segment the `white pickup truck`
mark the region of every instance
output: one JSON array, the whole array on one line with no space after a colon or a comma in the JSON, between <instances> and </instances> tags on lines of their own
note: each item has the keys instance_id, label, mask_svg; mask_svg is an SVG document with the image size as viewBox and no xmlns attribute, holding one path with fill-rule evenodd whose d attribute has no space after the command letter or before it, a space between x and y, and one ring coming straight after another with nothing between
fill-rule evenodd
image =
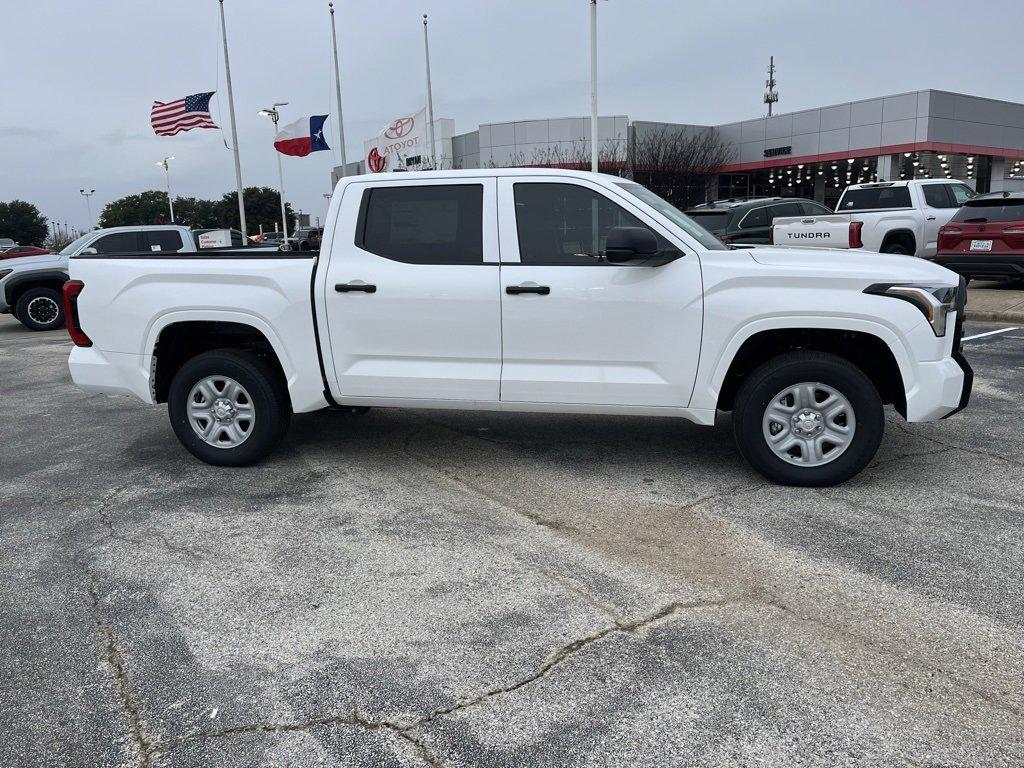
<instances>
[{"instance_id":1,"label":"white pickup truck","mask_svg":"<svg viewBox=\"0 0 1024 768\"><path fill-rule=\"evenodd\" d=\"M776 218L771 229L770 242L776 245L807 247L847 248L924 257L935 256L939 229L948 222L962 203L976 195L975 191L964 182L952 180L912 180L851 185L844 190L838 202L835 214L828 215Z\"/></svg>"},{"instance_id":2,"label":"white pickup truck","mask_svg":"<svg viewBox=\"0 0 1024 768\"><path fill-rule=\"evenodd\" d=\"M755 468L776 482L801 485L837 484L865 468L882 440L884 403L891 403L911 422L939 420L965 406L973 376L959 349L965 292L957 275L929 262L872 254L853 262L834 251L771 248L732 250L643 186L616 177L548 168L359 175L340 180L331 200L320 252L265 252L85 254L73 258L65 296L72 339L71 375L86 390L130 394L149 404L167 402L171 425L185 447L204 462L243 466L264 458L285 433L292 412L375 406L678 417L713 426L718 411L732 411L732 427L741 452Z\"/></svg>"}]
</instances>

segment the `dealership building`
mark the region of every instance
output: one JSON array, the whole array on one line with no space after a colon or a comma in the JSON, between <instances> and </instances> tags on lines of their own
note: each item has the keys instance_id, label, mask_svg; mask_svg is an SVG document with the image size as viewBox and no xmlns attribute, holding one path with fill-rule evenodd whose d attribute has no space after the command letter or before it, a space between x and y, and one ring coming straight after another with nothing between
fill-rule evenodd
<instances>
[{"instance_id":1,"label":"dealership building","mask_svg":"<svg viewBox=\"0 0 1024 768\"><path fill-rule=\"evenodd\" d=\"M1024 105L938 90L923 90L844 103L714 126L629 120L625 115L598 118L599 153L622 172L629 172L632 148L653 132L697 132L712 129L728 147L729 160L720 170L708 196L721 198L772 195L807 197L833 207L844 187L853 183L919 178L953 178L966 180L980 192L1024 188ZM590 118L571 117L482 124L472 132L457 134L451 120L436 120L436 154L442 167L473 168L589 164ZM400 159L398 166L411 170L420 168L424 153ZM347 174L366 172L365 159L347 166ZM341 168L334 168L332 181L336 181Z\"/></svg>"}]
</instances>

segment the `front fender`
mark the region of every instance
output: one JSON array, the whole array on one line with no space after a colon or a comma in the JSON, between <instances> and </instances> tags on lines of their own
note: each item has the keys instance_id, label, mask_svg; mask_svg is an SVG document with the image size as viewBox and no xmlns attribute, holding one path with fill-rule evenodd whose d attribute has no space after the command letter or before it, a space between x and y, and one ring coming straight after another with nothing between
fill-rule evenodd
<instances>
[{"instance_id":1,"label":"front fender","mask_svg":"<svg viewBox=\"0 0 1024 768\"><path fill-rule=\"evenodd\" d=\"M879 338L890 349L897 364L906 390L910 390L916 378L914 359L902 338L892 329L884 324L864 319L819 315L791 315L757 319L750 322L740 328L720 350L718 356L702 361L698 374L698 383L690 404L690 408L717 409L719 396L726 376L732 363L743 344L755 335L765 331L801 329L819 329L862 332Z\"/></svg>"}]
</instances>

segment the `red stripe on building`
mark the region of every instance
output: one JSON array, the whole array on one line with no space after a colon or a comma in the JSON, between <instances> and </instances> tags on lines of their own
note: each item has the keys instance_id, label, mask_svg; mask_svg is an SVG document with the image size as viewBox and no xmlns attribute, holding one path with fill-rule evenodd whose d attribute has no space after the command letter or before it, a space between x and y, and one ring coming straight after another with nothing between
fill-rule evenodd
<instances>
[{"instance_id":1,"label":"red stripe on building","mask_svg":"<svg viewBox=\"0 0 1024 768\"><path fill-rule=\"evenodd\" d=\"M780 157L742 163L727 164L720 169L719 173L729 173L789 166L793 165L829 162L869 156L897 154L908 152L930 151L946 154L993 155L1016 159L1024 159L1024 150L937 142L918 142L867 148L853 149L844 151L809 155Z\"/></svg>"}]
</instances>

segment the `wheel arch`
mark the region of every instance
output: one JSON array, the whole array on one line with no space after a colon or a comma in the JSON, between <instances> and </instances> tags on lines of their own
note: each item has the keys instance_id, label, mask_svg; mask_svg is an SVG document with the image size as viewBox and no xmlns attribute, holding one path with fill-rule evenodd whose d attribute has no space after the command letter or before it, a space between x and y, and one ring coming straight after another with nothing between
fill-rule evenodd
<instances>
[{"instance_id":1,"label":"wheel arch","mask_svg":"<svg viewBox=\"0 0 1024 768\"><path fill-rule=\"evenodd\" d=\"M917 252L917 234L911 229L902 227L898 227L888 231L884 236L880 248L884 252L885 246L897 243L903 244L908 248L910 256Z\"/></svg>"},{"instance_id":2,"label":"wheel arch","mask_svg":"<svg viewBox=\"0 0 1024 768\"><path fill-rule=\"evenodd\" d=\"M902 342L888 329L873 323L849 322L842 326L834 325L788 324L771 327L750 327L748 332L734 339L718 364L712 382L716 409L730 410L745 376L765 362L783 353L798 350L820 351L837 355L859 368L873 382L884 403L891 403L901 414L906 415L906 394L913 378L910 361Z\"/></svg>"},{"instance_id":3,"label":"wheel arch","mask_svg":"<svg viewBox=\"0 0 1024 768\"><path fill-rule=\"evenodd\" d=\"M21 275L16 274L9 277L4 286L4 297L7 304L12 307L16 306L17 301L24 292L33 288L40 287L50 288L60 293L65 282L69 279L66 271L54 269L29 272Z\"/></svg>"},{"instance_id":4,"label":"wheel arch","mask_svg":"<svg viewBox=\"0 0 1024 768\"><path fill-rule=\"evenodd\" d=\"M194 317L175 313L160 318L150 331L146 347L150 360L150 389L154 402L166 402L171 380L186 362L202 353L216 349L232 349L251 352L264 359L278 372L290 393L295 372L282 342L270 326L258 318L240 313L225 312Z\"/></svg>"}]
</instances>

